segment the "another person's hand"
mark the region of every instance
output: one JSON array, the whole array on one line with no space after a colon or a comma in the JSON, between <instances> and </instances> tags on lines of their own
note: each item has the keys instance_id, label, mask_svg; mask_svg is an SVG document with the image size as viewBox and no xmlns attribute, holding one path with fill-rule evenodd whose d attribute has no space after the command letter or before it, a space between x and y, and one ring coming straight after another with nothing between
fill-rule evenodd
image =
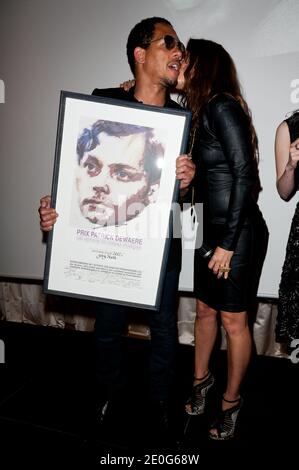
<instances>
[{"instance_id":1,"label":"another person's hand","mask_svg":"<svg viewBox=\"0 0 299 470\"><path fill-rule=\"evenodd\" d=\"M179 156L176 161L176 178L180 180L180 189L183 190L187 188L189 186L195 175L196 166L195 165L188 155L184 154Z\"/></svg>"},{"instance_id":2,"label":"another person's hand","mask_svg":"<svg viewBox=\"0 0 299 470\"><path fill-rule=\"evenodd\" d=\"M131 88L135 86L135 79L132 79L128 80L120 84L119 86L125 90L125 91L129 91Z\"/></svg>"},{"instance_id":3,"label":"another person's hand","mask_svg":"<svg viewBox=\"0 0 299 470\"><path fill-rule=\"evenodd\" d=\"M297 138L291 145L290 147L289 158L286 168L288 168L291 170L292 170L296 169L299 159L299 138Z\"/></svg>"},{"instance_id":4,"label":"another person's hand","mask_svg":"<svg viewBox=\"0 0 299 470\"><path fill-rule=\"evenodd\" d=\"M223 276L224 279L227 279L229 275L231 258L232 258L234 252L226 250L218 246L215 250L213 255L208 265L209 268L212 269L214 274L217 275L217 278L221 278Z\"/></svg>"},{"instance_id":5,"label":"another person's hand","mask_svg":"<svg viewBox=\"0 0 299 470\"><path fill-rule=\"evenodd\" d=\"M46 231L51 231L57 219L58 215L55 209L51 207L51 197L49 196L45 196L40 199L40 205L38 210L40 217L40 227L43 231L48 232Z\"/></svg>"}]
</instances>

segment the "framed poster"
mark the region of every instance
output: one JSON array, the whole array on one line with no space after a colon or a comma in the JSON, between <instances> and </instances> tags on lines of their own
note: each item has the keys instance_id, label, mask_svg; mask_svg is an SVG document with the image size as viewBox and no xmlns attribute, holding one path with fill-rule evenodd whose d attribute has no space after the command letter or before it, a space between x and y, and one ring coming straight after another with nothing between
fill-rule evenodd
<instances>
[{"instance_id":1,"label":"framed poster","mask_svg":"<svg viewBox=\"0 0 299 470\"><path fill-rule=\"evenodd\" d=\"M176 157L185 152L190 125L191 113L185 110L164 108L62 91L61 95L52 189L52 203L59 215L58 219L49 235L46 257L44 281L44 292L56 294L122 304L156 310L159 306L171 238L173 233L172 214L179 195L179 184L175 176Z\"/></svg>"}]
</instances>

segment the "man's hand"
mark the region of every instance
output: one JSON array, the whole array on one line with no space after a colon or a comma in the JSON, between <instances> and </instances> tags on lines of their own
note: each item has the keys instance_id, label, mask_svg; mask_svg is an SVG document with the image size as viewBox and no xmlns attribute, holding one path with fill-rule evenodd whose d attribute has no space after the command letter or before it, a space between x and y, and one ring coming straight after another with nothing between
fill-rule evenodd
<instances>
[{"instance_id":1,"label":"man's hand","mask_svg":"<svg viewBox=\"0 0 299 470\"><path fill-rule=\"evenodd\" d=\"M47 232L52 230L53 226L57 219L58 215L55 209L51 208L51 197L49 196L45 196L41 198L40 202L40 206L38 210L40 217L40 227L43 231Z\"/></svg>"},{"instance_id":2,"label":"man's hand","mask_svg":"<svg viewBox=\"0 0 299 470\"><path fill-rule=\"evenodd\" d=\"M195 175L196 166L195 165L192 161L188 155L184 154L179 156L176 161L176 178L180 180L180 189L183 190L187 188L189 186Z\"/></svg>"}]
</instances>

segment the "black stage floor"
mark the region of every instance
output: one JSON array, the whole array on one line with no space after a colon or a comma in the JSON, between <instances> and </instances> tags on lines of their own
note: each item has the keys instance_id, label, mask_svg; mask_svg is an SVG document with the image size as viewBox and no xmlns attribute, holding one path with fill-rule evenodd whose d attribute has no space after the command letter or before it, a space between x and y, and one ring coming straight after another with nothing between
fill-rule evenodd
<instances>
[{"instance_id":1,"label":"black stage floor","mask_svg":"<svg viewBox=\"0 0 299 470\"><path fill-rule=\"evenodd\" d=\"M97 426L94 419L94 385L93 381L94 361L92 334L79 332L0 321L0 339L5 343L5 363L0 365L0 469L10 469L15 464L29 465L36 464L41 468L49 464L80 464L84 468L95 468L105 463L133 468L139 468L149 463L159 465L202 464L202 468L218 463L223 468L279 465L297 465L299 440L299 411L298 374L299 366L286 359L253 355L243 392L244 404L241 412L238 433L234 440L226 442L214 442L208 438L207 431L215 403L223 390L226 370L226 354L223 350L215 354L212 368L216 378L216 383L205 415L188 420L183 411L183 404L188 395L192 381L193 357L193 347L180 345L178 353L178 364L175 391L176 410L172 417L177 443L174 447L164 448L154 441L155 431L148 427L148 412L146 399L147 361L150 341L124 338L124 354L127 367L128 382L122 398L110 412L108 423L103 427ZM134 457L134 464L123 457Z\"/></svg>"}]
</instances>

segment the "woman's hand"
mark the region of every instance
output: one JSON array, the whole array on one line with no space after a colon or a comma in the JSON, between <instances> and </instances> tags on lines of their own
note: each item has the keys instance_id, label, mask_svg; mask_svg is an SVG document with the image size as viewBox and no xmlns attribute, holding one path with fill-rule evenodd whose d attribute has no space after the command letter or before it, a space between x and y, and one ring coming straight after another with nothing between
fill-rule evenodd
<instances>
[{"instance_id":1,"label":"woman's hand","mask_svg":"<svg viewBox=\"0 0 299 470\"><path fill-rule=\"evenodd\" d=\"M217 275L218 279L222 277L225 279L227 279L229 275L231 258L232 258L234 252L226 250L218 246L215 250L213 255L208 265L209 268L212 269L214 274Z\"/></svg>"},{"instance_id":2,"label":"woman's hand","mask_svg":"<svg viewBox=\"0 0 299 470\"><path fill-rule=\"evenodd\" d=\"M299 156L299 138L291 143L290 140L290 135L287 123L284 120L278 127L276 132L275 143L276 177L277 175L276 183L277 189L280 196L283 200L288 201L293 197L297 189L296 185L295 170L298 164Z\"/></svg>"},{"instance_id":3,"label":"woman's hand","mask_svg":"<svg viewBox=\"0 0 299 470\"><path fill-rule=\"evenodd\" d=\"M295 170L297 166L299 159L299 138L298 138L291 144L289 154L289 158L286 166L286 170Z\"/></svg>"},{"instance_id":4,"label":"woman's hand","mask_svg":"<svg viewBox=\"0 0 299 470\"><path fill-rule=\"evenodd\" d=\"M128 80L120 84L119 86L125 90L125 91L129 91L131 88L135 86L135 80L133 79L129 80Z\"/></svg>"}]
</instances>

